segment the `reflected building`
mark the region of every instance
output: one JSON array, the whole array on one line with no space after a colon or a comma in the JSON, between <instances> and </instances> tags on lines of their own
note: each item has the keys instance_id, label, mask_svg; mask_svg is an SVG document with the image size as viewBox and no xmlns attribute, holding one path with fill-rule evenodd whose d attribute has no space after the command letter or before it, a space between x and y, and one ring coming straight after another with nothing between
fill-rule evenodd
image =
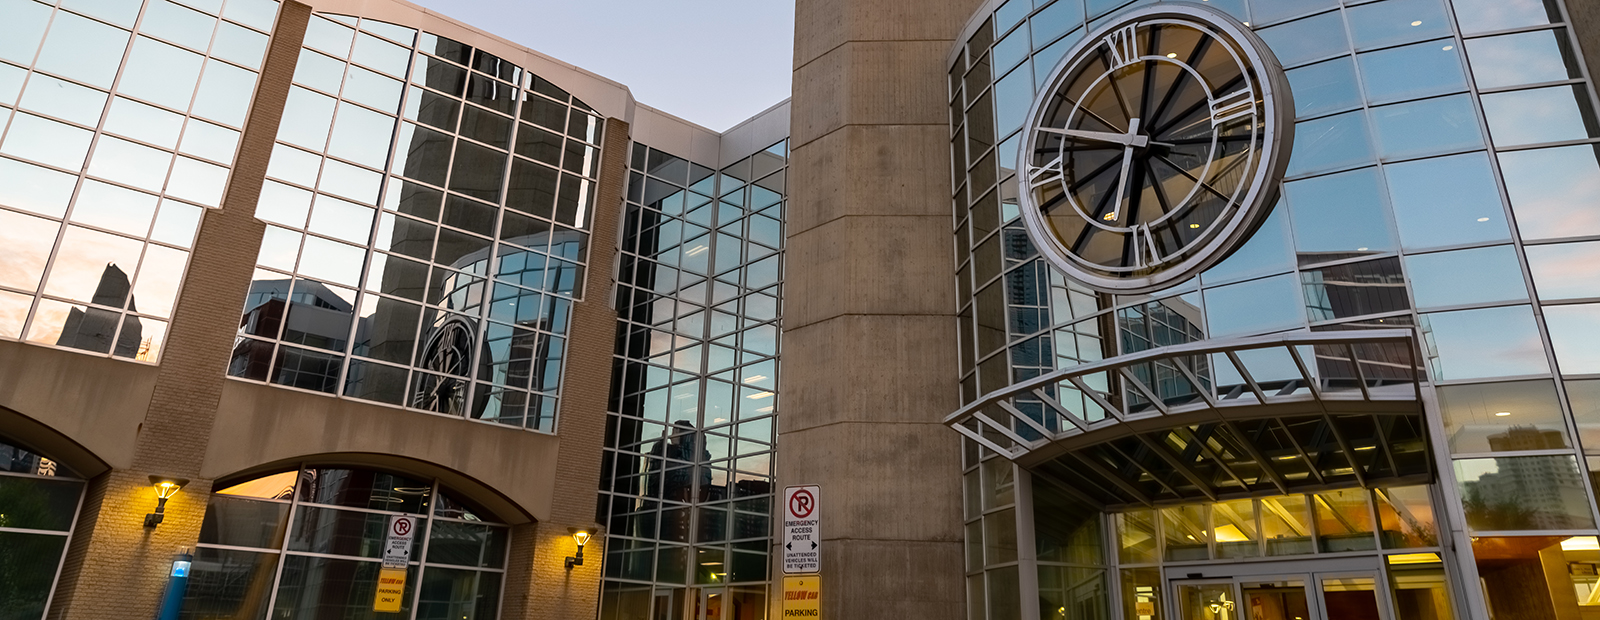
<instances>
[{"instance_id":1,"label":"reflected building","mask_svg":"<svg viewBox=\"0 0 1600 620\"><path fill-rule=\"evenodd\" d=\"M76 349L103 352L112 351L116 356L144 359L142 348L149 345L142 340L139 319L131 315L124 321L119 313L100 307L73 307L62 325L62 332L55 344ZM99 306L116 307L124 305L131 311L137 311L127 273L113 263L105 267L90 302Z\"/></svg>"}]
</instances>

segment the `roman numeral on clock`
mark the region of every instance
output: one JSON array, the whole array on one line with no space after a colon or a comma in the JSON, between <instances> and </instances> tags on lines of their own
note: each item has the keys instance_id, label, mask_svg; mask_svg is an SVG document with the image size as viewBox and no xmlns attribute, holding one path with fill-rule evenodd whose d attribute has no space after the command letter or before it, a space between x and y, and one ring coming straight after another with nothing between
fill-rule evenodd
<instances>
[{"instance_id":1,"label":"roman numeral on clock","mask_svg":"<svg viewBox=\"0 0 1600 620\"><path fill-rule=\"evenodd\" d=\"M1036 190L1042 186L1052 183L1062 182L1064 178L1064 169L1062 160L1059 156L1042 167L1029 167L1026 172L1026 178L1030 188Z\"/></svg>"},{"instance_id":2,"label":"roman numeral on clock","mask_svg":"<svg viewBox=\"0 0 1600 620\"><path fill-rule=\"evenodd\" d=\"M1134 267L1141 268L1150 266L1160 261L1160 254L1149 226L1144 223L1131 228L1129 242Z\"/></svg>"},{"instance_id":3,"label":"roman numeral on clock","mask_svg":"<svg viewBox=\"0 0 1600 620\"><path fill-rule=\"evenodd\" d=\"M1139 59L1137 39L1137 30L1138 24L1132 24L1112 32L1106 36L1103 40L1107 47L1112 59L1112 68L1118 68L1132 64Z\"/></svg>"},{"instance_id":4,"label":"roman numeral on clock","mask_svg":"<svg viewBox=\"0 0 1600 620\"><path fill-rule=\"evenodd\" d=\"M1249 88L1246 88L1212 99L1210 103L1212 126L1216 127L1245 116L1254 114L1256 110L1254 92Z\"/></svg>"}]
</instances>

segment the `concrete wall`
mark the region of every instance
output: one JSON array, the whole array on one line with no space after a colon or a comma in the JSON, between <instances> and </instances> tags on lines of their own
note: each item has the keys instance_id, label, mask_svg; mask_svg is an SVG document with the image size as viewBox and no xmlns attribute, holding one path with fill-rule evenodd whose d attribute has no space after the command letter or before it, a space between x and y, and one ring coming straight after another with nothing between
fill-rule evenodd
<instances>
[{"instance_id":1,"label":"concrete wall","mask_svg":"<svg viewBox=\"0 0 1600 620\"><path fill-rule=\"evenodd\" d=\"M884 0L797 0L784 327L785 354L778 476L782 485L821 484L822 606L825 617L840 619L893 617L958 618L964 616L958 438L938 422L958 405L951 220L946 57L956 35L980 0L929 0L913 3Z\"/></svg>"}]
</instances>

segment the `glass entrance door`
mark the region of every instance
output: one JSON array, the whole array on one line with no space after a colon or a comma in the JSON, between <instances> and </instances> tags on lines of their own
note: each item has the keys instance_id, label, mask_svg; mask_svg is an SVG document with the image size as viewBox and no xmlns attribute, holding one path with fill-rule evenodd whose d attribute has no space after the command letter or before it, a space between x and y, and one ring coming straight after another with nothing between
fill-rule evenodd
<instances>
[{"instance_id":1,"label":"glass entrance door","mask_svg":"<svg viewBox=\"0 0 1600 620\"><path fill-rule=\"evenodd\" d=\"M1229 580L1177 580L1172 582L1174 590L1174 620L1392 620L1386 593L1376 586L1380 583L1376 571L1368 572L1316 573L1241 577Z\"/></svg>"}]
</instances>

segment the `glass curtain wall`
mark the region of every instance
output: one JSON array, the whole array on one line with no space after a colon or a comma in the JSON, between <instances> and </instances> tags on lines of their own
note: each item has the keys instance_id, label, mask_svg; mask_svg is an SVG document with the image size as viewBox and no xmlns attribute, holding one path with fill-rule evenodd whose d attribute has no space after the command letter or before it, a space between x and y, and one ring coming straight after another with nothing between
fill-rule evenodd
<instances>
[{"instance_id":1,"label":"glass curtain wall","mask_svg":"<svg viewBox=\"0 0 1600 620\"><path fill-rule=\"evenodd\" d=\"M220 490L210 497L179 618L190 620L225 617L288 620L298 618L481 620L497 619L510 530L435 483L375 470L308 467L244 481ZM417 517L400 612L394 613L374 610L390 517L404 515Z\"/></svg>"},{"instance_id":2,"label":"glass curtain wall","mask_svg":"<svg viewBox=\"0 0 1600 620\"><path fill-rule=\"evenodd\" d=\"M786 142L781 142L718 171L640 144L634 145L616 300L620 317L598 520L608 526L601 617L608 619L758 619L766 616L774 486L773 462L778 385Z\"/></svg>"},{"instance_id":3,"label":"glass curtain wall","mask_svg":"<svg viewBox=\"0 0 1600 620\"><path fill-rule=\"evenodd\" d=\"M0 337L151 363L158 361L203 210L219 207L279 6L274 0L160 0L115 2L2 0L0 8L0 218Z\"/></svg>"},{"instance_id":4,"label":"glass curtain wall","mask_svg":"<svg viewBox=\"0 0 1600 620\"><path fill-rule=\"evenodd\" d=\"M74 527L86 486L79 476L61 464L0 437L0 559L0 620L39 620L45 617Z\"/></svg>"},{"instance_id":5,"label":"glass curtain wall","mask_svg":"<svg viewBox=\"0 0 1600 620\"><path fill-rule=\"evenodd\" d=\"M953 188L964 398L970 399L1040 371L1180 341L1301 330L1415 327L1439 398L1439 424L1450 460L1441 473L1449 522L1464 524L1474 538L1507 542L1477 550L1478 573L1529 576L1518 587L1564 591L1564 579L1531 577L1542 553L1581 553L1569 548L1597 532L1591 465L1600 465L1600 398L1600 361L1590 344L1600 337L1600 273L1595 270L1600 224L1585 197L1600 179L1593 92L1571 38L1562 4L1553 0L1208 1L1247 23L1269 44L1287 69L1296 103L1296 142L1279 203L1252 238L1233 256L1192 281L1151 296L1111 297L1080 291L1042 263L1020 228L1014 194L1018 131L1037 88L1072 45L1123 8L1154 3L1108 0L1011 0L993 4L950 68ZM977 472L985 453L969 446L968 472ZM1511 599L1489 595L1488 606L1505 614ZM1072 393L1052 393L1071 407Z\"/></svg>"},{"instance_id":6,"label":"glass curtain wall","mask_svg":"<svg viewBox=\"0 0 1600 620\"><path fill-rule=\"evenodd\" d=\"M547 432L554 432L572 303L580 298L599 159L602 119L566 92L504 60L449 39L383 22L320 13L311 17L256 215L268 223L229 369L234 377Z\"/></svg>"}]
</instances>

